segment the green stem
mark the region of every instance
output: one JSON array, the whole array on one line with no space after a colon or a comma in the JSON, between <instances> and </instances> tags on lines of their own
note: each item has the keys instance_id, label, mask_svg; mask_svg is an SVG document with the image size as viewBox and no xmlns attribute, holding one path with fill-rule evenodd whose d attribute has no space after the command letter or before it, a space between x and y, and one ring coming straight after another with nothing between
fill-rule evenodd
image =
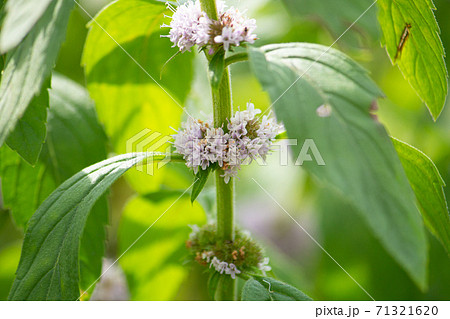
<instances>
[{"instance_id":1,"label":"green stem","mask_svg":"<svg viewBox=\"0 0 450 319\"><path fill-rule=\"evenodd\" d=\"M214 20L218 20L217 8L215 0L200 0L201 8L208 16L210 18Z\"/></svg>"},{"instance_id":2,"label":"green stem","mask_svg":"<svg viewBox=\"0 0 450 319\"><path fill-rule=\"evenodd\" d=\"M234 63L243 62L244 62L248 60L248 53L244 52L240 52L242 53L239 53L232 55L225 59L225 67L227 67Z\"/></svg>"},{"instance_id":3,"label":"green stem","mask_svg":"<svg viewBox=\"0 0 450 319\"><path fill-rule=\"evenodd\" d=\"M216 173L217 215L217 232L219 240L228 241L234 241L234 200L233 196L234 190L234 181L232 177L228 184L224 182L224 178L220 176L224 173L219 169ZM214 114L214 127L222 127L227 132L227 121L231 118L232 112L232 104L231 91L230 74L227 66L224 71L222 79L218 89L212 89L212 95ZM227 276L223 276L216 293L216 300L235 300L236 281ZM215 0L200 0L202 10L205 11L210 18L217 20L217 10ZM208 59L212 58L206 53Z\"/></svg>"}]
</instances>

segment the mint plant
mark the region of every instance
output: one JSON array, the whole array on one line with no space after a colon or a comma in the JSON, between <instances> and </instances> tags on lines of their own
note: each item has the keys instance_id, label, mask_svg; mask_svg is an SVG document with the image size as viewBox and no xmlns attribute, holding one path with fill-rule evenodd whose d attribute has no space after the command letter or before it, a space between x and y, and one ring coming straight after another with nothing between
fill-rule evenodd
<instances>
[{"instance_id":1,"label":"mint plant","mask_svg":"<svg viewBox=\"0 0 450 319\"><path fill-rule=\"evenodd\" d=\"M336 191L361 217L382 245L421 290L427 289L428 246L425 225L450 254L450 219L443 188L445 184L431 159L415 148L390 136L374 114L379 99L385 96L366 70L348 56L334 48L312 43L288 43L259 45L257 22L249 14L222 1L204 0L164 3L152 0L116 0L91 19L83 53L86 88L53 71L54 65L74 6L89 14L77 0L27 1L8 0L3 10L0 50L5 57L0 88L0 172L3 200L17 226L25 230L19 265L9 295L9 300L85 300L91 297L97 283L110 268L102 270L108 211L105 193L123 176L137 194L123 210L118 260L126 273L142 261L151 273L157 270L159 257L181 251L189 265L198 264L208 277L204 283L212 300L312 300L300 287L280 281L263 245L235 223L235 185L244 166L265 160L276 153L275 142L288 138L297 141L310 140L322 157L319 165L300 143L292 144L291 151L294 158L303 158L301 167L331 191ZM430 0L413 0L423 17L408 3L396 3L395 8L379 0L379 18L388 54L427 105L435 121L441 113L447 93L447 72ZM245 107L233 105L230 65L245 64L270 98L271 106L263 111L250 100ZM194 59L203 59L212 97L208 113L195 118L189 95L193 85ZM155 235L149 254L128 251L153 230ZM181 221L160 220L170 208L184 217ZM171 275L175 278L188 270L177 258ZM205 188L210 180L215 180L214 197L208 196ZM143 146L129 154L125 150L130 141ZM431 61L435 73L412 61ZM170 136L170 142L148 144L161 135ZM136 235L134 218L147 224ZM147 174L132 167L156 169L156 174ZM395 10L402 13L402 19L388 19ZM410 25L407 39L401 34L406 22ZM157 135L147 140L145 128ZM402 41L402 54L398 54L398 40ZM164 206L164 214L152 216ZM141 279L137 277L130 281L130 287ZM270 198L275 199L254 179ZM213 201L210 210L206 199ZM204 103L209 94L200 97Z\"/></svg>"}]
</instances>

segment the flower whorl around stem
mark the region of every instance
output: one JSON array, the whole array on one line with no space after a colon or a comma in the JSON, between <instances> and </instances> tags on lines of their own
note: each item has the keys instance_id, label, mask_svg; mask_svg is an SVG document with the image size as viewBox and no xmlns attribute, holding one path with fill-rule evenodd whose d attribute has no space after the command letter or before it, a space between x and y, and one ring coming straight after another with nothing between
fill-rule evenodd
<instances>
[{"instance_id":1,"label":"flower whorl around stem","mask_svg":"<svg viewBox=\"0 0 450 319\"><path fill-rule=\"evenodd\" d=\"M195 120L191 118L186 122L182 124L182 128L173 135L174 141L174 146L177 153L182 154L186 162L187 167L192 168L196 175L200 169L205 170L212 165L216 165L223 170L223 178L227 184L231 177L236 177L243 163L249 163L253 160L259 158L265 159L270 150L276 136L280 130L281 126L277 124L276 120L266 115L260 119L255 117L262 111L255 109L253 103L247 103L247 110L243 111L237 111L234 116L230 119L227 126L228 132L224 132L223 128L214 128L211 121L205 121Z\"/></svg>"},{"instance_id":2,"label":"flower whorl around stem","mask_svg":"<svg viewBox=\"0 0 450 319\"><path fill-rule=\"evenodd\" d=\"M201 265L206 266L222 274L229 275L233 279L243 272L260 272L266 277L266 271L270 271L269 258L263 256L261 247L249 237L250 236L239 230L236 232L234 241L230 241L224 242L218 238L214 225L209 224L199 228L198 226L192 227L193 231L190 235L186 245L190 252L191 258Z\"/></svg>"},{"instance_id":3,"label":"flower whorl around stem","mask_svg":"<svg viewBox=\"0 0 450 319\"><path fill-rule=\"evenodd\" d=\"M209 41L210 20L206 14L201 9L199 0L195 2L189 1L175 8L168 2L166 4L169 10L173 12L171 24L169 25L164 24L160 27L166 27L170 28L169 35L164 35L161 37L168 37L173 44L173 47L178 46L181 52L189 51L194 45L205 46Z\"/></svg>"},{"instance_id":4,"label":"flower whorl around stem","mask_svg":"<svg viewBox=\"0 0 450 319\"><path fill-rule=\"evenodd\" d=\"M170 28L169 35L164 35L161 37L168 37L173 44L173 47L177 46L181 52L190 51L192 47L196 45L202 48L208 48L210 52L214 52L221 47L226 51L230 50L231 46L239 46L243 43L249 43L253 44L258 37L254 33L256 26L256 20L247 18L245 12L241 12L237 9L233 7L227 8L223 1L218 1L218 20L211 20L206 13L201 10L200 1L190 0L176 8L167 2L166 5L173 13L170 24L164 24L160 27Z\"/></svg>"}]
</instances>

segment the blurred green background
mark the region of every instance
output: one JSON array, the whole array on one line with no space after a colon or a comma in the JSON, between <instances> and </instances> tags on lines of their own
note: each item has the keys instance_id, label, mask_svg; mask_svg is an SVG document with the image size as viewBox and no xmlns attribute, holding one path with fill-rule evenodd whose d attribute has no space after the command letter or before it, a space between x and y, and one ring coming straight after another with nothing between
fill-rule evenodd
<instances>
[{"instance_id":1,"label":"blurred green background","mask_svg":"<svg viewBox=\"0 0 450 319\"><path fill-rule=\"evenodd\" d=\"M357 214L332 192L324 189L302 171L292 165L280 166L278 156L271 156L267 166L252 165L244 168L236 185L236 217L239 225L253 234L264 246L276 276L296 286L316 300L369 300L368 296L253 182L252 176L262 184L355 279L377 300L450 300L450 259L435 238L429 234L429 289L421 292L378 242ZM207 299L206 284L207 277L202 268L191 264L183 265L182 257L185 251L179 244L189 233L188 223L206 223L203 208L210 217L213 213L213 188L206 189L200 200L203 207L182 202L172 215L154 226L128 254L105 275L94 294L93 299L135 299L140 300L169 299L190 300ZM392 65L380 43L380 36L375 5L334 45L367 68L386 96L379 104L378 116L391 135L419 148L434 160L446 184L450 185L450 104L446 107L435 124L428 111L397 68ZM226 2L248 10L248 15L257 19L258 45L281 42L309 42L331 45L373 1L367 0L244 0ZM132 189L123 178L110 191L110 218L105 265L110 265L128 245L170 205L171 197L159 199L151 198L147 201L135 197ZM55 69L84 86L85 80L81 60L89 18L81 9L75 8L70 19L68 32ZM18 262L23 234L15 226L7 210L1 210L0 215L0 300L6 299ZM269 99L244 63L232 66L234 107L244 106L250 100L263 110L269 106ZM195 83L186 104L193 114L211 113L209 92L203 56L197 54L195 62ZM436 16L441 28L444 47L450 48L450 0L435 0ZM93 16L107 4L108 0L81 0L80 4ZM147 176L141 176L143 182L151 183ZM446 187L446 196L450 199L450 189ZM181 189L185 182L175 182ZM191 177L185 174L187 186Z\"/></svg>"}]
</instances>

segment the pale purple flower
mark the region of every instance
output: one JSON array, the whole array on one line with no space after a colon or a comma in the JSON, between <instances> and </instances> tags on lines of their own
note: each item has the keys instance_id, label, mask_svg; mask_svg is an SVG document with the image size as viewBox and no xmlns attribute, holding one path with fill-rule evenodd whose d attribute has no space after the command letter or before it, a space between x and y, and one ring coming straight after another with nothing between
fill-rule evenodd
<instances>
[{"instance_id":1,"label":"pale purple flower","mask_svg":"<svg viewBox=\"0 0 450 319\"><path fill-rule=\"evenodd\" d=\"M247 109L243 111L237 111L234 116L230 118L227 126L228 132L226 134L222 128L214 128L211 121L202 121L190 119L186 122L182 124L182 128L173 135L174 139L174 145L176 152L182 154L186 162L187 167L192 168L196 175L200 169L205 171L213 164L217 164L223 171L222 177L227 184L232 177L237 177L241 165L249 163L253 160L259 158L265 159L271 148L273 142L281 127L274 118L266 115L261 118L256 117L262 112L251 103L247 103Z\"/></svg>"},{"instance_id":2,"label":"pale purple flower","mask_svg":"<svg viewBox=\"0 0 450 319\"><path fill-rule=\"evenodd\" d=\"M260 263L258 263L258 268L260 269L264 276L266 276L266 272L269 271L271 271L272 268L268 265L269 263L269 258L267 257L265 257L263 261Z\"/></svg>"},{"instance_id":3,"label":"pale purple flower","mask_svg":"<svg viewBox=\"0 0 450 319\"><path fill-rule=\"evenodd\" d=\"M191 229L192 231L189 236L189 239L192 240L195 238L200 231L200 230L199 226L194 224L195 225L188 225Z\"/></svg>"},{"instance_id":4,"label":"pale purple flower","mask_svg":"<svg viewBox=\"0 0 450 319\"><path fill-rule=\"evenodd\" d=\"M232 279L235 279L236 276L234 275L239 274L242 272L240 270L236 268L236 266L232 263L231 262L225 270L225 273L230 275Z\"/></svg>"},{"instance_id":5,"label":"pale purple flower","mask_svg":"<svg viewBox=\"0 0 450 319\"><path fill-rule=\"evenodd\" d=\"M207 263L209 263L211 258L212 257L214 256L214 252L212 251L204 251L203 253L202 251L201 258L205 260L206 260Z\"/></svg>"},{"instance_id":6,"label":"pale purple flower","mask_svg":"<svg viewBox=\"0 0 450 319\"><path fill-rule=\"evenodd\" d=\"M228 267L228 263L223 261L221 262L220 262L218 266L215 268L217 272L218 271L221 275L222 274L226 271Z\"/></svg>"},{"instance_id":7,"label":"pale purple flower","mask_svg":"<svg viewBox=\"0 0 450 319\"><path fill-rule=\"evenodd\" d=\"M178 46L181 52L190 51L195 44L201 47L208 46L210 55L215 52L214 47L221 44L227 52L231 46L240 46L242 42L253 43L258 37L253 33L256 28L256 20L245 17L245 12L241 12L237 9L233 7L227 9L223 1L217 2L219 21L215 21L209 18L206 13L201 10L200 2L197 0L190 0L175 8L170 3L166 3L169 10L173 11L172 19L169 25L164 24L160 27L165 27L170 28L169 35L164 35L161 37L168 37L173 44L173 47ZM213 24L219 26L212 31L211 27Z\"/></svg>"},{"instance_id":8,"label":"pale purple flower","mask_svg":"<svg viewBox=\"0 0 450 319\"><path fill-rule=\"evenodd\" d=\"M173 47L178 46L181 52L190 51L191 47L195 45L202 46L206 45L210 39L209 33L211 21L206 14L201 9L199 1L187 1L186 3L175 8L170 3L166 3L167 7L173 12L172 19L170 25L163 24L161 27L166 27L170 28L169 35L163 35L163 37L168 37L174 45Z\"/></svg>"},{"instance_id":9,"label":"pale purple flower","mask_svg":"<svg viewBox=\"0 0 450 319\"><path fill-rule=\"evenodd\" d=\"M214 40L215 43L222 43L225 51L228 51L231 45L235 44L233 45L239 46L241 39L239 35L234 32L233 28L229 27L223 27L221 35L215 37Z\"/></svg>"},{"instance_id":10,"label":"pale purple flower","mask_svg":"<svg viewBox=\"0 0 450 319\"><path fill-rule=\"evenodd\" d=\"M212 267L218 272L221 274L225 273L226 274L230 275L232 279L235 279L236 275L236 274L240 274L241 272L233 263L229 263L229 265L227 262L221 261L216 257L214 256L211 261L210 265L210 269ZM206 259L203 256L202 254L202 259Z\"/></svg>"},{"instance_id":11,"label":"pale purple flower","mask_svg":"<svg viewBox=\"0 0 450 319\"><path fill-rule=\"evenodd\" d=\"M213 258L210 264L210 268L213 267L217 270L217 269L219 266L221 262L217 257L213 257Z\"/></svg>"}]
</instances>

